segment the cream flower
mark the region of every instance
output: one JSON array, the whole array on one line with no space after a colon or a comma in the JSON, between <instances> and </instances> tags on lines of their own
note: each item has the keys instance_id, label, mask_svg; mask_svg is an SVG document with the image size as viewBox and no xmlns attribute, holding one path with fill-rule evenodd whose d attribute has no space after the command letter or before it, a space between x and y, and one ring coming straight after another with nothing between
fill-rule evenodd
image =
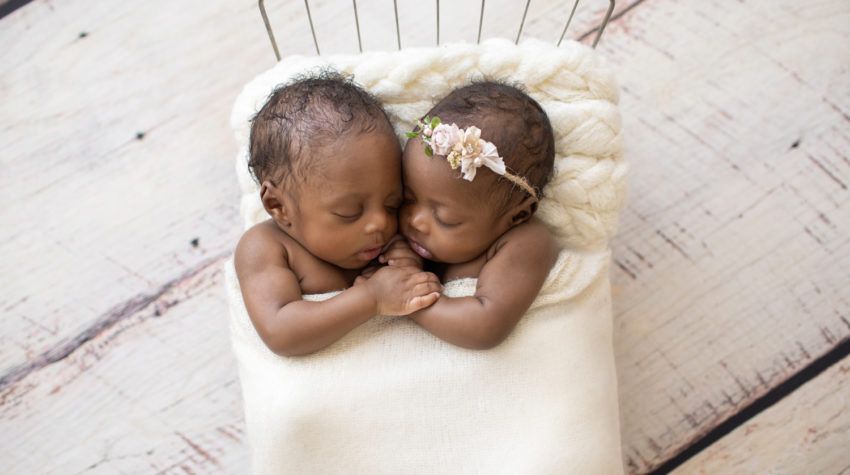
<instances>
[{"instance_id":1,"label":"cream flower","mask_svg":"<svg viewBox=\"0 0 850 475\"><path fill-rule=\"evenodd\" d=\"M490 142L482 140L478 142L480 149L480 153L474 156L470 155L463 156L461 160L461 169L464 179L471 181L475 178L478 168L483 165L490 169L495 173L499 175L505 175L506 169L503 158L499 156L496 146Z\"/></svg>"},{"instance_id":2,"label":"cream flower","mask_svg":"<svg viewBox=\"0 0 850 475\"><path fill-rule=\"evenodd\" d=\"M480 129L474 126L471 126L463 131L462 143L463 151L463 155L476 156L480 153L481 149L480 137L481 133Z\"/></svg>"},{"instance_id":3,"label":"cream flower","mask_svg":"<svg viewBox=\"0 0 850 475\"><path fill-rule=\"evenodd\" d=\"M449 125L440 123L437 127L433 129L430 139L430 145L434 153L441 155L446 155L451 151L455 144L459 142L463 136L463 132L454 124Z\"/></svg>"}]
</instances>

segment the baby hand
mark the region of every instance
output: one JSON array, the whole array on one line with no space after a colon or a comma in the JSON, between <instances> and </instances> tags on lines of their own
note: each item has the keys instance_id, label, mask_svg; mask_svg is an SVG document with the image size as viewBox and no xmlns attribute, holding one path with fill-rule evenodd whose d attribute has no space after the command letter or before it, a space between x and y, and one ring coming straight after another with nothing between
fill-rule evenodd
<instances>
[{"instance_id":1,"label":"baby hand","mask_svg":"<svg viewBox=\"0 0 850 475\"><path fill-rule=\"evenodd\" d=\"M382 267L384 267L376 264L372 265L366 267L362 269L360 273L355 280L355 284L361 281L365 281L373 275L374 275L376 271Z\"/></svg>"},{"instance_id":2,"label":"baby hand","mask_svg":"<svg viewBox=\"0 0 850 475\"><path fill-rule=\"evenodd\" d=\"M424 272L413 267L386 266L379 269L362 284L366 285L377 302L377 313L384 315L406 315L430 306L440 298L442 287L436 275L429 272Z\"/></svg>"},{"instance_id":3,"label":"baby hand","mask_svg":"<svg viewBox=\"0 0 850 475\"><path fill-rule=\"evenodd\" d=\"M423 268L423 258L417 254L412 250L404 237L400 235L396 235L390 242L386 249L379 257L379 262L387 264L391 266L411 266L419 269Z\"/></svg>"}]
</instances>

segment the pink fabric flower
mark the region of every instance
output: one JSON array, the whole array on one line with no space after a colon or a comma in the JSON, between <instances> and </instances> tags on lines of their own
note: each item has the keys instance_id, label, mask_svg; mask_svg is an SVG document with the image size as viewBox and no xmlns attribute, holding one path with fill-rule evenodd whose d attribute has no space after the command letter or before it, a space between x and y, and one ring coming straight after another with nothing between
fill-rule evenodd
<instances>
[{"instance_id":1,"label":"pink fabric flower","mask_svg":"<svg viewBox=\"0 0 850 475\"><path fill-rule=\"evenodd\" d=\"M430 145L432 150L435 154L446 155L451 151L455 144L462 140L463 136L463 132L454 124L449 125L440 123L437 127L433 129L430 139Z\"/></svg>"}]
</instances>

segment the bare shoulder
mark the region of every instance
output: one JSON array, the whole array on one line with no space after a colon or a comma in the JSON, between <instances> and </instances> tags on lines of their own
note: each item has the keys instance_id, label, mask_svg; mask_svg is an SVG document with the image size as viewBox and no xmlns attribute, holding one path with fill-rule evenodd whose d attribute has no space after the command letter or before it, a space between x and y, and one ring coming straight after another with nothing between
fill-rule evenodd
<instances>
[{"instance_id":1,"label":"bare shoulder","mask_svg":"<svg viewBox=\"0 0 850 475\"><path fill-rule=\"evenodd\" d=\"M543 243L547 242L553 246L556 246L554 239L546 224L538 218L535 217L522 224L515 226L505 233L505 237L509 235L513 239L524 239L535 240L536 242Z\"/></svg>"},{"instance_id":2,"label":"bare shoulder","mask_svg":"<svg viewBox=\"0 0 850 475\"><path fill-rule=\"evenodd\" d=\"M540 220L535 217L530 220L514 227L506 232L493 244L488 252L488 260L501 253L509 252L514 255L525 257L539 263L548 262L554 263L560 250L547 226Z\"/></svg>"},{"instance_id":3,"label":"bare shoulder","mask_svg":"<svg viewBox=\"0 0 850 475\"><path fill-rule=\"evenodd\" d=\"M504 328L509 331L526 311L538 294L550 271L557 260L559 249L552 235L544 223L535 218L510 229L497 240L488 252L488 260L480 271L475 296L492 303L492 308L497 310L507 324Z\"/></svg>"},{"instance_id":4,"label":"bare shoulder","mask_svg":"<svg viewBox=\"0 0 850 475\"><path fill-rule=\"evenodd\" d=\"M257 224L246 231L239 240L234 253L234 263L238 276L256 272L270 265L288 267L286 244L285 246L286 235L276 226L271 219Z\"/></svg>"}]
</instances>

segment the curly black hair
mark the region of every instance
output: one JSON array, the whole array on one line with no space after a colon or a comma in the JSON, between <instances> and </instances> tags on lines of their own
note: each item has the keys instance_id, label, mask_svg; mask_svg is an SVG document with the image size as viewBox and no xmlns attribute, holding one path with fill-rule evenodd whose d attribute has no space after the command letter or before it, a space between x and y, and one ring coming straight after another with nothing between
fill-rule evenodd
<instances>
[{"instance_id":1,"label":"curly black hair","mask_svg":"<svg viewBox=\"0 0 850 475\"><path fill-rule=\"evenodd\" d=\"M548 116L539 104L516 85L493 81L480 81L454 90L434 106L428 113L431 117L438 116L443 123L455 123L462 129L473 125L482 130L480 137L495 144L509 171L525 179L540 194L551 178L554 165L554 135ZM507 180L502 180L505 184L502 206L507 206L515 192L523 193Z\"/></svg>"},{"instance_id":2,"label":"curly black hair","mask_svg":"<svg viewBox=\"0 0 850 475\"><path fill-rule=\"evenodd\" d=\"M354 83L352 78L330 70L323 70L309 75L295 78L292 82L277 86L251 123L248 168L259 184L268 179L275 182L298 178L302 181L312 167L317 166L320 161L308 159L313 151L349 133L363 133L384 129L392 135L393 129L385 112L376 98Z\"/></svg>"}]
</instances>

